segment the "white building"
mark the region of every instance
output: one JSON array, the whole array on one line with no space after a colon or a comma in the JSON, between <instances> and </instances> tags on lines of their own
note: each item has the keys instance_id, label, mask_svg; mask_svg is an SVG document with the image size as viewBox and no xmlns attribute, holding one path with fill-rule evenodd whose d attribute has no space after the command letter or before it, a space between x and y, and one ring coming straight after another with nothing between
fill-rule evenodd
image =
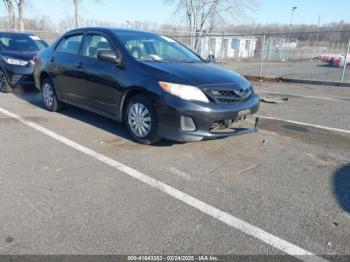
<instances>
[{"instance_id":1,"label":"white building","mask_svg":"<svg viewBox=\"0 0 350 262\"><path fill-rule=\"evenodd\" d=\"M241 36L204 36L198 39L199 43L197 52L204 58L208 58L212 54L216 59L237 58L248 58L253 56L256 49L257 39L258 38L246 36L245 37Z\"/></svg>"}]
</instances>

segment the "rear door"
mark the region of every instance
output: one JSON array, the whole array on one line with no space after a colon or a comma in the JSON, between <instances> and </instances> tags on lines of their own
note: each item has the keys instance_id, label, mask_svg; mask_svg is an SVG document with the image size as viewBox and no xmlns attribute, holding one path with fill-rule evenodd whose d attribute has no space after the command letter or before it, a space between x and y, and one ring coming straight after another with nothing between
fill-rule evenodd
<instances>
[{"instance_id":1,"label":"rear door","mask_svg":"<svg viewBox=\"0 0 350 262\"><path fill-rule=\"evenodd\" d=\"M83 87L82 93L85 98L88 105L101 111L115 115L119 112L118 102L120 99L122 91L119 82L123 70L113 63L102 61L97 59L98 52L102 50L108 50L116 52L116 47L105 35L98 33L87 33L84 46L82 53L83 57L82 61L83 67L83 71L78 73L81 83Z\"/></svg>"},{"instance_id":2,"label":"rear door","mask_svg":"<svg viewBox=\"0 0 350 262\"><path fill-rule=\"evenodd\" d=\"M73 35L69 35L64 38L59 42L54 51L49 59L50 66L50 70L54 76L53 80L56 90L58 97L70 100L74 102L80 102L82 98L81 97L78 90L79 88L79 83L76 77L76 71L81 70L82 66L80 60L81 60L81 56L80 52L82 47L83 37L83 33L76 33Z\"/></svg>"}]
</instances>

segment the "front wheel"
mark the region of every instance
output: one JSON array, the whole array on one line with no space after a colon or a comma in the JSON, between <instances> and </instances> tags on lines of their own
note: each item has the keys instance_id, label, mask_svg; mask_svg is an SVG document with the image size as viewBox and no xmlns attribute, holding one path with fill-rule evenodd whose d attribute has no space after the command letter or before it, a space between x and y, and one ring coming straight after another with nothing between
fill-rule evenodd
<instances>
[{"instance_id":1,"label":"front wheel","mask_svg":"<svg viewBox=\"0 0 350 262\"><path fill-rule=\"evenodd\" d=\"M151 145L156 143L162 140L157 135L157 130L158 124L156 115L153 104L146 96L142 95L136 95L130 99L127 108L125 118L127 127L129 132L136 141L143 144Z\"/></svg>"},{"instance_id":2,"label":"front wheel","mask_svg":"<svg viewBox=\"0 0 350 262\"><path fill-rule=\"evenodd\" d=\"M0 69L0 92L5 93L12 93L13 89L12 88L9 84L5 74L2 69L1 71Z\"/></svg>"},{"instance_id":3,"label":"front wheel","mask_svg":"<svg viewBox=\"0 0 350 262\"><path fill-rule=\"evenodd\" d=\"M50 111L55 112L61 110L63 106L63 104L57 97L52 81L49 79L44 79L42 83L42 88L41 86L43 100L44 102L45 107Z\"/></svg>"}]
</instances>

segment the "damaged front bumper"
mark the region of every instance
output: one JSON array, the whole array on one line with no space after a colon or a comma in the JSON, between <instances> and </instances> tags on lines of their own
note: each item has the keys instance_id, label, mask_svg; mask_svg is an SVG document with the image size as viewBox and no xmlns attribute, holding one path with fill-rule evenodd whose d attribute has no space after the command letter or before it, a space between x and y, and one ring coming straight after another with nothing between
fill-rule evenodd
<instances>
[{"instance_id":1,"label":"damaged front bumper","mask_svg":"<svg viewBox=\"0 0 350 262\"><path fill-rule=\"evenodd\" d=\"M257 127L258 119L252 120L248 120L259 110L260 101L259 97L254 93L247 101L231 104L202 103L183 100L174 96L166 95L156 102L156 106L159 125L158 128L158 134L159 136L173 140L184 142L197 141L207 139L215 139L252 133L257 132Z\"/></svg>"}]
</instances>

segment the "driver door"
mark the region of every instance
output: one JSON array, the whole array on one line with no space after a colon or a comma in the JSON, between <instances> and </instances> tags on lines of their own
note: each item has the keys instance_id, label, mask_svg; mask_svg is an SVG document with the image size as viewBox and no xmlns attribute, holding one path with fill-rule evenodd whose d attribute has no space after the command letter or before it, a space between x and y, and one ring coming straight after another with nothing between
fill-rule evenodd
<instances>
[{"instance_id":1,"label":"driver door","mask_svg":"<svg viewBox=\"0 0 350 262\"><path fill-rule=\"evenodd\" d=\"M116 52L116 48L112 44L104 35L89 33L86 38L82 54L83 56L83 70L80 72L78 77L81 78L83 90L82 89L83 95L88 106L110 114L116 115L118 111L118 101L120 101L122 90L119 81L122 71L116 64L109 62L99 60L97 57L98 52L102 50L110 50Z\"/></svg>"}]
</instances>

